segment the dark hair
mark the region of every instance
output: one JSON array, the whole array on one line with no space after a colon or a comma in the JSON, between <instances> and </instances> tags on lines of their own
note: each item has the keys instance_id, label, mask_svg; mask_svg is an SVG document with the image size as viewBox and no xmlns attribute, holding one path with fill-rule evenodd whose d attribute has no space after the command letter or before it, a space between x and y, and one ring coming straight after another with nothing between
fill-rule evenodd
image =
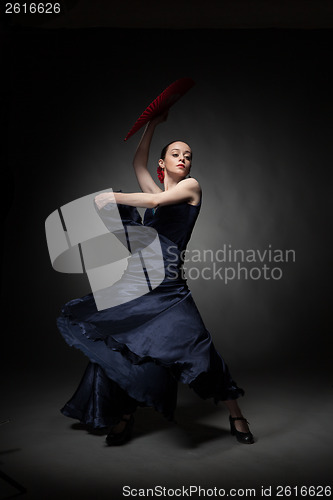
<instances>
[{"instance_id":1,"label":"dark hair","mask_svg":"<svg viewBox=\"0 0 333 500\"><path fill-rule=\"evenodd\" d=\"M179 140L175 140L170 142L162 149L160 157L163 160L165 160L166 153L168 149L168 147L172 144L176 142L185 142L180 140ZM191 152L191 154L191 163L193 156Z\"/></svg>"}]
</instances>

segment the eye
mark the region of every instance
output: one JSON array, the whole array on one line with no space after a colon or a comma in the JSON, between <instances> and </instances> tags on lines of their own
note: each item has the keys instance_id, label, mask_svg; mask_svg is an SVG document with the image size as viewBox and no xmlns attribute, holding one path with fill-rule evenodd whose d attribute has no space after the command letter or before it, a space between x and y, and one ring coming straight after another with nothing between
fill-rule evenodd
<instances>
[{"instance_id":1,"label":"eye","mask_svg":"<svg viewBox=\"0 0 333 500\"><path fill-rule=\"evenodd\" d=\"M189 161L191 160L191 157L187 156L185 156L185 159Z\"/></svg>"},{"instance_id":2,"label":"eye","mask_svg":"<svg viewBox=\"0 0 333 500\"><path fill-rule=\"evenodd\" d=\"M173 153L172 156L176 157L177 155L178 157L178 153Z\"/></svg>"}]
</instances>

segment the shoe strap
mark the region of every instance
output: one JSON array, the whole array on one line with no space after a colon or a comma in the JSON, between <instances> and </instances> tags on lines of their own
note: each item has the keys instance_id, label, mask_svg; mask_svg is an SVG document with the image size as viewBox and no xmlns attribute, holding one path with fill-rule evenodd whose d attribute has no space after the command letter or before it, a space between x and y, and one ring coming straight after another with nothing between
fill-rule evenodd
<instances>
[{"instance_id":1,"label":"shoe strap","mask_svg":"<svg viewBox=\"0 0 333 500\"><path fill-rule=\"evenodd\" d=\"M230 415L230 420L234 421L237 420L241 420L246 421L249 425L249 423L246 418L242 417L231 417Z\"/></svg>"},{"instance_id":2,"label":"shoe strap","mask_svg":"<svg viewBox=\"0 0 333 500\"><path fill-rule=\"evenodd\" d=\"M131 421L132 417L132 415L129 419L121 418L120 421L122 421L127 422L127 423Z\"/></svg>"}]
</instances>

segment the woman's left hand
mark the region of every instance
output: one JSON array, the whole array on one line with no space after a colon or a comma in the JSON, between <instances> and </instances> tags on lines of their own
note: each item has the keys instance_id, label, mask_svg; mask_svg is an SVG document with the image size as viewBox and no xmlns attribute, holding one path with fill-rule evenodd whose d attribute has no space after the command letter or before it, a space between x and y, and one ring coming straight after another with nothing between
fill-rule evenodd
<instances>
[{"instance_id":1,"label":"woman's left hand","mask_svg":"<svg viewBox=\"0 0 333 500\"><path fill-rule=\"evenodd\" d=\"M94 200L98 209L101 210L103 207L109 203L115 203L115 199L113 193L101 193L94 198Z\"/></svg>"}]
</instances>

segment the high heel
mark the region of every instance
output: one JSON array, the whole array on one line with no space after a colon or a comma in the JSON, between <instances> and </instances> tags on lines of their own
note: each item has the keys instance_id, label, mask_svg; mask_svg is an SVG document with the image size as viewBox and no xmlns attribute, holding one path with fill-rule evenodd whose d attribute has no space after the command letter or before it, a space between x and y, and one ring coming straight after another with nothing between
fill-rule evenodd
<instances>
[{"instance_id":1,"label":"high heel","mask_svg":"<svg viewBox=\"0 0 333 500\"><path fill-rule=\"evenodd\" d=\"M254 438L251 432L241 432L236 429L235 424L234 425L235 420L241 420L246 421L249 425L249 422L243 417L233 417L229 416L231 434L236 436L236 438L240 443L247 444L253 444L254 442Z\"/></svg>"},{"instance_id":2,"label":"high heel","mask_svg":"<svg viewBox=\"0 0 333 500\"><path fill-rule=\"evenodd\" d=\"M114 426L106 436L106 441L107 445L112 446L122 445L131 439L133 424L134 426L134 418L132 414L129 419L121 418L120 421L123 421L127 423L122 431L117 433L113 432Z\"/></svg>"}]
</instances>

